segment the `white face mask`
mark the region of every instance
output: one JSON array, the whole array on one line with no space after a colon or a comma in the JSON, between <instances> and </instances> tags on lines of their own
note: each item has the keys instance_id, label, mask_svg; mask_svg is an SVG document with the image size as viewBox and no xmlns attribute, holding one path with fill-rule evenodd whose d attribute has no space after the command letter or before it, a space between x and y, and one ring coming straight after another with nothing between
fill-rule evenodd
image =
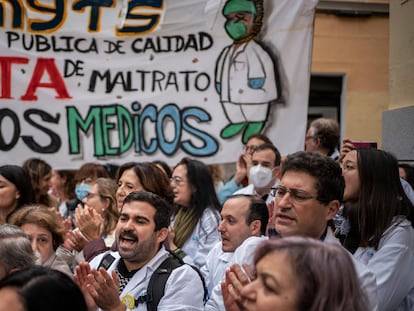
<instances>
[{"instance_id":1,"label":"white face mask","mask_svg":"<svg viewBox=\"0 0 414 311\"><path fill-rule=\"evenodd\" d=\"M272 179L272 169L265 167L264 167L259 164L252 167L251 168L249 172L249 178L255 187L256 188L263 188L269 184Z\"/></svg>"}]
</instances>

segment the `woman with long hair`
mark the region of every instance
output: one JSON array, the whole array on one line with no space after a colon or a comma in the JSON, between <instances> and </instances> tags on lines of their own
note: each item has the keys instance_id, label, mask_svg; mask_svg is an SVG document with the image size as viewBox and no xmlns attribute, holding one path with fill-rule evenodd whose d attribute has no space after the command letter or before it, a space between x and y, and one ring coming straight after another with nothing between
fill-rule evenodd
<instances>
[{"instance_id":1,"label":"woman with long hair","mask_svg":"<svg viewBox=\"0 0 414 311\"><path fill-rule=\"evenodd\" d=\"M0 167L0 224L7 223L11 214L26 205L34 202L34 196L30 178L25 170L19 166L15 165L5 165Z\"/></svg>"},{"instance_id":2,"label":"woman with long hair","mask_svg":"<svg viewBox=\"0 0 414 311\"><path fill-rule=\"evenodd\" d=\"M414 231L413 227L414 209L412 204L407 197L402 187L399 175L397 161L395 157L389 153L381 150L361 148L350 151L344 157L342 163L343 174L345 181L344 202L344 213L350 222L351 232L348 234L353 236L353 244L357 247L353 257L367 266L376 274L380 310L410 310L414 300L414 271L412 267L414 260ZM347 239L345 238L345 244L347 248Z\"/></svg>"},{"instance_id":3,"label":"woman with long hair","mask_svg":"<svg viewBox=\"0 0 414 311\"><path fill-rule=\"evenodd\" d=\"M57 200L49 194L49 190L51 186L52 168L48 163L41 159L37 158L30 158L23 163L22 168L26 171L29 176L31 181L34 194L34 203L43 205L49 207L58 208L57 204Z\"/></svg>"},{"instance_id":4,"label":"woman with long hair","mask_svg":"<svg viewBox=\"0 0 414 311\"><path fill-rule=\"evenodd\" d=\"M67 201L75 199L75 182L74 177L76 173L76 170L65 170L52 170L51 184L51 188L50 190L51 194L55 197L58 203L58 210L62 216L64 215L67 210Z\"/></svg>"},{"instance_id":5,"label":"woman with long hair","mask_svg":"<svg viewBox=\"0 0 414 311\"><path fill-rule=\"evenodd\" d=\"M185 262L193 264L200 268L205 264L205 258L210 250L220 239L217 229L221 218L220 213L221 208L216 194L212 177L208 166L200 161L188 158L184 158L175 166L171 180L171 184L174 195L174 202L178 210L175 216L168 240L170 248L182 257Z\"/></svg>"},{"instance_id":6,"label":"woman with long hair","mask_svg":"<svg viewBox=\"0 0 414 311\"><path fill-rule=\"evenodd\" d=\"M84 204L84 208L78 207L75 212L75 224L87 241L91 241L95 239L102 238L104 239L106 246L111 247L115 239L115 230L119 215L116 198L116 184L111 178L98 178L92 185L90 190L82 201ZM91 225L91 223L96 225Z\"/></svg>"}]
</instances>

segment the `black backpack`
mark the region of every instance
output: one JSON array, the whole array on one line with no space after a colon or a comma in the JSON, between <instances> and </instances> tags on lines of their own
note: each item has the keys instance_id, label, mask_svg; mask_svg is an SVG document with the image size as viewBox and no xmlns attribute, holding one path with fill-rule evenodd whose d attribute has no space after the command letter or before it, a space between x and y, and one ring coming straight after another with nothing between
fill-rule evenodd
<instances>
[{"instance_id":1,"label":"black backpack","mask_svg":"<svg viewBox=\"0 0 414 311\"><path fill-rule=\"evenodd\" d=\"M165 285L169 277L173 270L185 264L177 255L170 251L170 256L161 263L159 267L155 270L150 279L147 289L147 293L145 296L141 296L135 299L135 307L140 303L147 303L147 311L156 311L159 303L161 299L165 293ZM102 267L108 269L115 259L110 253L104 256L98 268ZM208 296L204 278L198 268L189 264L190 268L191 267L197 272L202 282L204 290L204 294L203 301L205 303Z\"/></svg>"}]
</instances>

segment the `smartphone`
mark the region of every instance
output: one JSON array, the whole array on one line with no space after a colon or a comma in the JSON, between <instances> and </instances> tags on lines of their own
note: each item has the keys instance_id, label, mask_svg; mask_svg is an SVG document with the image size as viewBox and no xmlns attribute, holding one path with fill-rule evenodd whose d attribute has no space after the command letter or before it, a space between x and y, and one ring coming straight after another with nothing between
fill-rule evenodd
<instances>
[{"instance_id":1,"label":"smartphone","mask_svg":"<svg viewBox=\"0 0 414 311\"><path fill-rule=\"evenodd\" d=\"M369 141L353 141L349 142L352 143L355 147L356 148L370 148L377 149L377 142Z\"/></svg>"}]
</instances>

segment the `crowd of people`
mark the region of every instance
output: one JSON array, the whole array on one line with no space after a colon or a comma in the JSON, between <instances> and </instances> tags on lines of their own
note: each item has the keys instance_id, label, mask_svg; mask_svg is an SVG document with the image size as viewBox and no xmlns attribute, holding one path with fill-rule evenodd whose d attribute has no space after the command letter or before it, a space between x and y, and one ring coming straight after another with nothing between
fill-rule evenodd
<instances>
[{"instance_id":1,"label":"crowd of people","mask_svg":"<svg viewBox=\"0 0 414 311\"><path fill-rule=\"evenodd\" d=\"M223 182L220 165L208 165L199 160L185 157L171 167L162 161L124 163L115 170L99 163L85 163L77 170L55 170L44 159L30 158L21 165L0 165L0 310L225 310L229 311L244 310L356 310L414 310L414 214L413 167L399 162L391 153L371 148L357 148L347 139L339 150L339 125L332 119L317 119L310 124L305 137L305 150L282 156L274 143L263 134L251 135L237 159L235 173L227 182Z\"/></svg>"}]
</instances>

